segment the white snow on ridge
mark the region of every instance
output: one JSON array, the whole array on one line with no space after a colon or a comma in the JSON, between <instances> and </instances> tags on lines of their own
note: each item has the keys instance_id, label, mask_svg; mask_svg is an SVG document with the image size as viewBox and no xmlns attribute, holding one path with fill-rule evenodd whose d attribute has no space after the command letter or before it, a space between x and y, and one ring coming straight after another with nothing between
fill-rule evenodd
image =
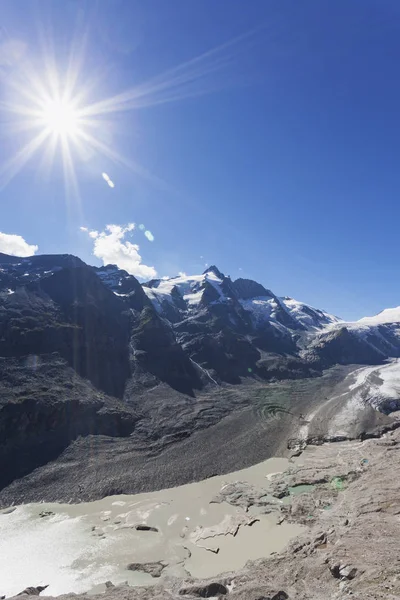
<instances>
[{"instance_id":1,"label":"white snow on ridge","mask_svg":"<svg viewBox=\"0 0 400 600\"><path fill-rule=\"evenodd\" d=\"M393 401L391 409L396 410L400 400L400 359L394 359L388 364L360 369L357 373L356 381L353 385L349 386L350 390L356 390L360 393L362 392L367 401L374 408L378 410L384 401Z\"/></svg>"},{"instance_id":2,"label":"white snow on ridge","mask_svg":"<svg viewBox=\"0 0 400 600\"><path fill-rule=\"evenodd\" d=\"M382 383L379 387L379 394L384 396L386 398L390 398L396 400L400 400L400 361L396 360L378 370L377 374L382 381Z\"/></svg>"},{"instance_id":3,"label":"white snow on ridge","mask_svg":"<svg viewBox=\"0 0 400 600\"><path fill-rule=\"evenodd\" d=\"M374 316L370 317L365 317L355 322L355 324L370 325L376 325L390 323L400 323L400 306L398 307L386 309Z\"/></svg>"},{"instance_id":4,"label":"white snow on ridge","mask_svg":"<svg viewBox=\"0 0 400 600\"><path fill-rule=\"evenodd\" d=\"M381 325L399 324L398 328L393 330L395 334L400 335L400 306L398 307L386 309L376 315L369 317L364 317L356 321L338 321L327 326L327 329L335 328L336 325L344 326L350 329L357 330L361 333L367 334L372 328Z\"/></svg>"},{"instance_id":5,"label":"white snow on ridge","mask_svg":"<svg viewBox=\"0 0 400 600\"><path fill-rule=\"evenodd\" d=\"M188 306L194 306L199 304L202 298L204 290L200 290L197 292L189 294L185 294L183 297L185 301L190 305Z\"/></svg>"},{"instance_id":6,"label":"white snow on ridge","mask_svg":"<svg viewBox=\"0 0 400 600\"><path fill-rule=\"evenodd\" d=\"M370 367L363 367L355 371L348 375L348 379L355 378L355 382L348 386L348 392L345 392L341 395L346 398L345 404L339 413L336 414L331 424L329 432L331 436L340 435L347 436L352 425L358 422L361 414L369 404L374 410L380 410L385 413L399 410L400 406L400 359L394 359L388 364Z\"/></svg>"},{"instance_id":7,"label":"white snow on ridge","mask_svg":"<svg viewBox=\"0 0 400 600\"><path fill-rule=\"evenodd\" d=\"M287 331L287 327L280 323L282 311L284 311L308 330L319 330L340 322L338 318L323 311L318 310L291 298L282 298L272 297L268 295L240 300L242 307L251 313L254 323L260 325L267 322L279 329ZM173 292L174 288L178 291L189 309L198 306L202 298L206 282L212 285L220 297L214 302L224 302L229 300L221 290L222 279L211 270L204 274L191 276L181 275L177 277L159 280L157 287L149 288L145 286L143 288L147 296L153 303L158 312L162 312L162 308L166 301L175 306Z\"/></svg>"},{"instance_id":8,"label":"white snow on ridge","mask_svg":"<svg viewBox=\"0 0 400 600\"><path fill-rule=\"evenodd\" d=\"M296 300L292 298L284 297L279 299L294 319L299 322L308 329L320 329L326 326L333 325L341 323L341 319L324 311L315 308L302 302Z\"/></svg>"},{"instance_id":9,"label":"white snow on ridge","mask_svg":"<svg viewBox=\"0 0 400 600\"><path fill-rule=\"evenodd\" d=\"M143 289L146 295L151 301L153 305L157 312L161 314L163 312L162 305L164 301L168 302L172 305L174 304L172 297L170 293L164 290L158 290L158 288L149 288L143 285Z\"/></svg>"},{"instance_id":10,"label":"white snow on ridge","mask_svg":"<svg viewBox=\"0 0 400 600\"><path fill-rule=\"evenodd\" d=\"M321 329L328 325L332 325L340 322L340 319L323 311L321 311L299 301L286 297L277 299L267 296L263 297L257 297L246 300L241 300L242 307L251 312L256 323L262 323L266 321L271 321L271 323L279 323L278 318L278 312L284 310L296 321L303 325L307 330Z\"/></svg>"},{"instance_id":11,"label":"white snow on ridge","mask_svg":"<svg viewBox=\"0 0 400 600\"><path fill-rule=\"evenodd\" d=\"M398 344L400 344L400 307L387 309L372 317L365 317L357 321L341 321L326 325L321 333L328 333L340 327L345 327L352 332L361 338L383 356L394 351L394 356L397 356L398 348ZM386 330L381 329L382 325Z\"/></svg>"},{"instance_id":12,"label":"white snow on ridge","mask_svg":"<svg viewBox=\"0 0 400 600\"><path fill-rule=\"evenodd\" d=\"M356 389L366 383L370 374L377 370L377 369L376 365L372 367L363 367L357 370L350 375L353 376L355 375L355 382L348 387L349 390L353 390Z\"/></svg>"},{"instance_id":13,"label":"white snow on ridge","mask_svg":"<svg viewBox=\"0 0 400 600\"><path fill-rule=\"evenodd\" d=\"M255 322L261 324L266 321L270 321L272 319L276 320L276 313L278 306L275 299L268 296L261 296L243 300L239 300L243 308L251 312Z\"/></svg>"},{"instance_id":14,"label":"white snow on ridge","mask_svg":"<svg viewBox=\"0 0 400 600\"><path fill-rule=\"evenodd\" d=\"M212 285L219 294L220 300L224 301L225 297L220 288L222 281L214 272L208 272L204 274L190 276L182 275L177 277L161 280L157 287L149 288L145 286L143 288L147 296L153 303L156 309L160 312L162 311L162 302L167 301L174 305L174 300L172 294L174 288L176 288L188 306L189 307L194 307L198 305L202 298L204 290L204 285L206 281Z\"/></svg>"}]
</instances>

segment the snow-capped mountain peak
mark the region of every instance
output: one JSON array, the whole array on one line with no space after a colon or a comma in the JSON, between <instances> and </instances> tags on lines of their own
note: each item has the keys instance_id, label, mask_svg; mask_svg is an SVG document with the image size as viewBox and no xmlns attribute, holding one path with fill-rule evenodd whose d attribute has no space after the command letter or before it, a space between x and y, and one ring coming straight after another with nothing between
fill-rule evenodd
<instances>
[{"instance_id":1,"label":"snow-capped mountain peak","mask_svg":"<svg viewBox=\"0 0 400 600\"><path fill-rule=\"evenodd\" d=\"M356 322L362 325L377 325L391 323L400 323L400 306L392 308L389 308L382 311L376 315L371 317L365 317Z\"/></svg>"},{"instance_id":2,"label":"snow-capped mountain peak","mask_svg":"<svg viewBox=\"0 0 400 600\"><path fill-rule=\"evenodd\" d=\"M228 299L223 289L223 284L226 279L222 273L215 267L211 267L200 275L190 275L182 274L173 278L154 280L147 284L143 284L143 288L147 296L152 302L156 310L162 314L167 312L170 319L173 311L176 314L174 320L184 317L185 313L197 308L205 303L208 297L209 302L223 302Z\"/></svg>"},{"instance_id":3,"label":"snow-capped mountain peak","mask_svg":"<svg viewBox=\"0 0 400 600\"><path fill-rule=\"evenodd\" d=\"M288 297L279 298L270 290L254 280L240 278L234 281L227 277L215 266L210 266L202 275L191 275L181 274L177 277L153 280L143 285L144 291L159 313L176 322L183 319L188 314L213 304L225 304L231 306L236 306L236 311L242 309L247 312L241 314L241 319L245 315L250 318L255 328L271 324L277 328L282 327L291 330L318 330L328 325L339 322L338 318Z\"/></svg>"}]
</instances>

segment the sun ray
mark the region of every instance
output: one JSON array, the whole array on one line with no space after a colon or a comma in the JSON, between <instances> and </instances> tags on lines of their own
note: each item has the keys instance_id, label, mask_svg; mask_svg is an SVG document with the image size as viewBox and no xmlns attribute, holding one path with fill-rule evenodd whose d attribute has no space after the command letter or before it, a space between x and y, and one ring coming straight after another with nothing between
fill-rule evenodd
<instances>
[{"instance_id":1,"label":"sun ray","mask_svg":"<svg viewBox=\"0 0 400 600\"><path fill-rule=\"evenodd\" d=\"M73 203L77 206L78 213L78 217L83 223L84 219L83 209L78 182L76 175L73 159L69 142L67 138L62 138L61 141L62 158L64 175L64 179L66 183L67 205L68 210L70 211Z\"/></svg>"},{"instance_id":2,"label":"sun ray","mask_svg":"<svg viewBox=\"0 0 400 600\"><path fill-rule=\"evenodd\" d=\"M108 113L129 110L161 103L161 101L154 96L158 93L167 91L174 92L173 101L186 98L188 93L192 95L198 95L181 88L187 84L200 81L209 75L225 68L238 51L237 46L254 35L255 29L201 54L154 77L148 81L122 93L88 106L83 110L83 115L100 115ZM211 93L209 89L201 93ZM178 89L181 89L181 93L177 94Z\"/></svg>"},{"instance_id":3,"label":"sun ray","mask_svg":"<svg viewBox=\"0 0 400 600\"><path fill-rule=\"evenodd\" d=\"M40 64L40 73L29 61L21 62L17 76L7 77L5 73L0 73L0 79L9 92L8 98L0 101L0 111L9 117L2 125L3 129L33 136L0 170L0 185L5 186L35 154L44 145L42 166L51 169L58 149L62 158L64 178L69 195L74 194L79 198L78 180L75 165L78 159L86 156L85 160L99 154L127 168L159 188L176 194L177 190L134 160L122 155L109 143L102 142L102 133L111 134L110 117L116 113L135 110L206 94L221 88L227 83L220 74L228 68L238 53L242 52L253 38L257 30L252 30L177 65L119 94L93 101L93 92L96 80L94 76L82 83L84 57L88 39L88 30L82 27L72 43L65 70L60 70L51 40L42 35L43 59Z\"/></svg>"},{"instance_id":4,"label":"sun ray","mask_svg":"<svg viewBox=\"0 0 400 600\"><path fill-rule=\"evenodd\" d=\"M50 134L49 130L44 130L17 152L17 154L6 162L0 169L0 189L3 189L9 182L22 168L32 157L39 149L43 144Z\"/></svg>"},{"instance_id":5,"label":"sun ray","mask_svg":"<svg viewBox=\"0 0 400 600\"><path fill-rule=\"evenodd\" d=\"M44 147L43 155L41 161L39 169L40 172L44 177L47 181L49 178L54 164L58 142L56 136L50 135L48 143Z\"/></svg>"}]
</instances>

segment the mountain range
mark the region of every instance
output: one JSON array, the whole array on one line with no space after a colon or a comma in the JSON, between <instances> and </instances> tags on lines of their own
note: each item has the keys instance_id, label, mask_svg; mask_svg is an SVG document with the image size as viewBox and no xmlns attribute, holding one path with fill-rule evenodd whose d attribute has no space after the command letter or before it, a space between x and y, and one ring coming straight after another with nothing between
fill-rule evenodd
<instances>
[{"instance_id":1,"label":"mountain range","mask_svg":"<svg viewBox=\"0 0 400 600\"><path fill-rule=\"evenodd\" d=\"M252 404L252 398L281 386L310 386L314 380L324 383L327 377L343 378L351 365L380 365L400 355L400 308L386 310L376 316L349 323L325 312L288 297L279 297L259 283L248 279L232 280L213 265L202 274L152 280L142 284L133 276L113 265L93 267L72 255L38 255L22 258L0 254L0 462L5 466L0 473L0 503L26 496L27 486L34 489L32 482L36 476L38 489L52 475L58 482L55 494L48 492L47 498L94 497L137 487L123 476L124 470L141 462L136 453L152 456L204 429L214 427L229 415ZM121 466L117 484L109 483L110 464L101 475L83 473L87 466L78 464L92 443L100 444L107 463L106 449L122 443L114 458ZM61 466L76 461L74 480L78 491L64 490L61 485ZM196 472L177 475L178 466L170 480L144 484L144 488L197 478ZM82 490L82 480L94 479L86 494Z\"/></svg>"}]
</instances>

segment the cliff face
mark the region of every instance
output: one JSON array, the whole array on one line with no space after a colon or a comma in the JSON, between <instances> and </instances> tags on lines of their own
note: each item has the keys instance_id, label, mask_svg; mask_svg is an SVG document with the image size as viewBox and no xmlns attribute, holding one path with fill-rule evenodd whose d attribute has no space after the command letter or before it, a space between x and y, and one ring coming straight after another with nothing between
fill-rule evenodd
<instances>
[{"instance_id":1,"label":"cliff face","mask_svg":"<svg viewBox=\"0 0 400 600\"><path fill-rule=\"evenodd\" d=\"M80 436L97 435L105 435L113 437L128 437L134 429L137 417L133 409L95 389L89 382L83 379L57 354L42 354L0 359L0 463L2 467L0 471L0 489L6 486L14 480L28 474L34 469L53 460L68 447L71 442Z\"/></svg>"}]
</instances>

